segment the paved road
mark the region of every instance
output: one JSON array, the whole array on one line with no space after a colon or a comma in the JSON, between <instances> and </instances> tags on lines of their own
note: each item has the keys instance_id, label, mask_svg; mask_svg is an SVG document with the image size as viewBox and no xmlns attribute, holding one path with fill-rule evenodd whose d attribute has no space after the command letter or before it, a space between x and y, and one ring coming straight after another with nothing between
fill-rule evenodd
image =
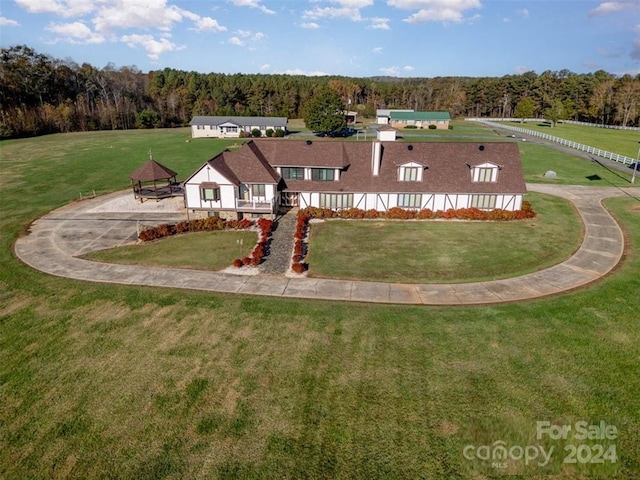
<instances>
[{"instance_id":1,"label":"paved road","mask_svg":"<svg viewBox=\"0 0 640 480\"><path fill-rule=\"evenodd\" d=\"M471 305L521 301L565 292L590 284L610 272L620 261L625 246L621 229L601 204L602 198L638 194L638 190L609 187L589 187L528 184L529 190L560 196L573 202L585 225L584 241L576 253L566 261L541 271L519 277L485 282L456 284L403 284L309 278L291 278L281 275L262 274L251 276L205 271L97 263L76 257L89 252L135 242L137 221L149 223L175 221L185 217L171 213L108 213L100 211L100 205L130 194L121 192L71 204L51 212L33 223L29 234L18 239L15 245L16 256L29 266L48 274L86 281L190 289L217 292L299 298L384 303L436 305Z\"/></svg>"}]
</instances>

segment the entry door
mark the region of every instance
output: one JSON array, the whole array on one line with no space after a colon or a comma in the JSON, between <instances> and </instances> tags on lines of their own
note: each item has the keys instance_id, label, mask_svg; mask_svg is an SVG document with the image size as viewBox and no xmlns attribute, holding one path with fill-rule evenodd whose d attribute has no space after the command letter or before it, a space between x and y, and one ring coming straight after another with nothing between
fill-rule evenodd
<instances>
[{"instance_id":1,"label":"entry door","mask_svg":"<svg viewBox=\"0 0 640 480\"><path fill-rule=\"evenodd\" d=\"M299 194L296 192L282 192L281 197L281 203L283 206L294 207L298 207L298 198Z\"/></svg>"}]
</instances>

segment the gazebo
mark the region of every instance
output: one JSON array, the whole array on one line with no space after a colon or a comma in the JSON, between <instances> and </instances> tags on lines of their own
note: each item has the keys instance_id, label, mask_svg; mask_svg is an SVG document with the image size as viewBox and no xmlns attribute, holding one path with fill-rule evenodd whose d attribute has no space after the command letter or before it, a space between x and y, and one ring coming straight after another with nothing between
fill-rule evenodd
<instances>
[{"instance_id":1,"label":"gazebo","mask_svg":"<svg viewBox=\"0 0 640 480\"><path fill-rule=\"evenodd\" d=\"M134 197L142 202L146 199L154 198L158 201L163 198L174 197L182 194L182 188L176 179L177 173L154 160L150 154L149 160L143 165L129 175L131 181Z\"/></svg>"}]
</instances>

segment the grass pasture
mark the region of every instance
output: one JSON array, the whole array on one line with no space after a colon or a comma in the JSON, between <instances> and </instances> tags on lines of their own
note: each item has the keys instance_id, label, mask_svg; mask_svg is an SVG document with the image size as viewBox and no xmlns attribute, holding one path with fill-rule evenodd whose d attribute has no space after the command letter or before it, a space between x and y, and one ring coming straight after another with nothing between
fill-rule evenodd
<instances>
[{"instance_id":1,"label":"grass pasture","mask_svg":"<svg viewBox=\"0 0 640 480\"><path fill-rule=\"evenodd\" d=\"M94 189L101 192L127 188L127 175L146 160L149 147L157 160L178 171L181 178L233 141L187 141L184 131L96 132L0 142L0 478L119 479L297 479L301 478L388 479L470 479L462 451L468 441L463 432L477 421L524 424L530 435L537 420L584 419L595 422L605 418L619 427L617 472L607 471L603 478L640 479L640 411L639 404L640 312L640 203L632 197L610 199L605 204L622 223L629 241L626 258L617 271L591 287L565 295L517 304L454 308L369 305L216 294L192 291L87 283L40 274L19 263L12 255L11 244L33 219ZM586 478L583 465L570 465L556 471L533 470L540 478ZM526 163L543 164L547 149L527 151ZM499 441L502 432L486 427L485 439ZM565 181L585 172L568 168Z\"/></svg>"},{"instance_id":2,"label":"grass pasture","mask_svg":"<svg viewBox=\"0 0 640 480\"><path fill-rule=\"evenodd\" d=\"M406 283L451 283L481 281L520 275L545 268L565 260L577 249L582 240L581 222L570 204L563 199L532 193L527 196L538 214L534 220L511 222L402 221L329 221L313 224L311 228L308 260L310 276Z\"/></svg>"},{"instance_id":3,"label":"grass pasture","mask_svg":"<svg viewBox=\"0 0 640 480\"><path fill-rule=\"evenodd\" d=\"M640 139L640 132L628 130L618 130L563 123L556 124L553 128L548 123L536 122L527 122L523 124L516 122L505 122L505 124L537 131L587 145L623 155L632 158L637 158Z\"/></svg>"},{"instance_id":4,"label":"grass pasture","mask_svg":"<svg viewBox=\"0 0 640 480\"><path fill-rule=\"evenodd\" d=\"M207 270L221 270L231 265L234 259L247 257L257 241L256 232L216 231L218 232L199 232L184 234L147 243L132 245L90 253L84 257L90 260L112 263L161 266L175 268L183 268Z\"/></svg>"}]
</instances>

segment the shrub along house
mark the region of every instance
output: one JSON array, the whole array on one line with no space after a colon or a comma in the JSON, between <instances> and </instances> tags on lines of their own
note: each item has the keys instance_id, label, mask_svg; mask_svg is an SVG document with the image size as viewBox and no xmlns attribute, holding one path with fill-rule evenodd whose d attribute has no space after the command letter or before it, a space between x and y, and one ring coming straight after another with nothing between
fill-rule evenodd
<instances>
[{"instance_id":1,"label":"shrub along house","mask_svg":"<svg viewBox=\"0 0 640 480\"><path fill-rule=\"evenodd\" d=\"M246 143L236 152L225 151L205 163L184 182L186 207L193 212L230 218L251 217L276 214L278 207L317 207L339 209L355 207L365 210L373 209L383 211L393 208L444 210L474 207L485 210L500 209L512 211L521 209L526 188L517 144L501 142L471 143L425 142L421 143L389 142L343 142L331 141L253 140Z\"/></svg>"},{"instance_id":2,"label":"shrub along house","mask_svg":"<svg viewBox=\"0 0 640 480\"><path fill-rule=\"evenodd\" d=\"M266 135L268 129L275 131L281 130L286 134L288 121L287 117L254 117L232 116L194 116L190 122L192 138L236 138L240 136L240 131L249 134L255 129L259 130L262 136Z\"/></svg>"}]
</instances>

